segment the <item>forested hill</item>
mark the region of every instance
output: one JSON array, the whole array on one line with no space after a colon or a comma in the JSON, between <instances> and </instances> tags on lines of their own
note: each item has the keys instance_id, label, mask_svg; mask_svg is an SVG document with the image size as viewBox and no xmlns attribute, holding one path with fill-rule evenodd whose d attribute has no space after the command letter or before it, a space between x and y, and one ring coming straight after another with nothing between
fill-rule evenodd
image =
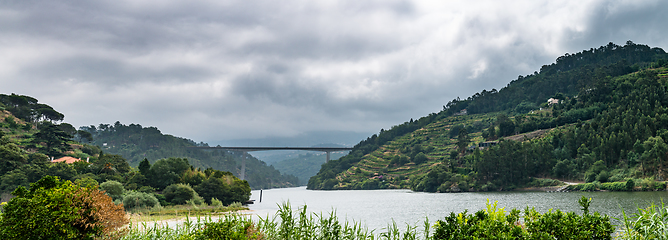
<instances>
[{"instance_id":1,"label":"forested hill","mask_svg":"<svg viewBox=\"0 0 668 240\"><path fill-rule=\"evenodd\" d=\"M103 124L80 127L79 129L90 133L93 139L91 143L99 147L106 153L118 154L126 158L131 166L137 166L144 159L148 159L152 163L160 159L172 157L187 158L192 166L203 169L210 168L233 173L236 177L240 176L242 158L246 158L245 167L245 178L253 189L258 189L276 187L290 187L299 185L299 181L296 176L282 174L271 166L249 155L234 151L192 149L188 147L201 146L208 146L205 142L197 143L192 140L164 134L155 127L143 127L138 124L125 125L119 122L112 124Z\"/></svg>"},{"instance_id":2,"label":"forested hill","mask_svg":"<svg viewBox=\"0 0 668 240\"><path fill-rule=\"evenodd\" d=\"M543 184L538 178L553 178L592 182L620 181L625 180L651 181L666 179L664 168L668 165L666 141L668 137L667 53L661 49L629 42L622 46L613 44L559 57L555 63L543 66L539 72L519 77L500 90L483 91L465 99L455 99L443 107L443 111L381 131L356 145L349 155L323 165L318 174L309 180L308 189L349 189L410 188L414 190L431 192L505 190L528 185ZM474 147L484 141L494 141L481 147ZM546 103L552 97L555 104Z\"/></svg>"}]
</instances>

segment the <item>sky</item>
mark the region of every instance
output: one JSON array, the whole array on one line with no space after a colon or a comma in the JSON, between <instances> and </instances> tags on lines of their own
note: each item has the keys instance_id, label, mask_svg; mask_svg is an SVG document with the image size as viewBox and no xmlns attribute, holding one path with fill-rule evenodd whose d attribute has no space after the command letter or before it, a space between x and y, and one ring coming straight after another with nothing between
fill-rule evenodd
<instances>
[{"instance_id":1,"label":"sky","mask_svg":"<svg viewBox=\"0 0 668 240\"><path fill-rule=\"evenodd\" d=\"M500 89L519 76L532 73L562 55L613 43L623 45L628 41L668 49L668 1L610 1L590 0L568 1L455 1L345 0L227 1L223 0L153 1L132 0L94 1L25 1L3 0L0 4L0 93L31 96L65 114L65 121L77 127L117 122L157 127L164 133L203 142L231 141L238 139L292 138L321 132L373 133L441 110L447 102L457 97L464 98L483 90Z\"/></svg>"}]
</instances>

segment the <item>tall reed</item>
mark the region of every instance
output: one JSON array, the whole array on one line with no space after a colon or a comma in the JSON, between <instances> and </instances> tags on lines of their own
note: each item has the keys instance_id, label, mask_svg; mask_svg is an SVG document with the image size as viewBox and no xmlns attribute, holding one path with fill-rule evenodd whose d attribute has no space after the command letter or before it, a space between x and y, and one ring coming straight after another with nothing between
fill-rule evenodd
<instances>
[{"instance_id":1,"label":"tall reed","mask_svg":"<svg viewBox=\"0 0 668 240\"><path fill-rule=\"evenodd\" d=\"M617 239L626 239L630 240L643 239L651 239L664 240L668 239L668 210L662 200L660 207L654 203L646 208L638 208L638 212L631 217L627 216L624 210L622 208L623 221L624 225L622 231L618 234Z\"/></svg>"},{"instance_id":2,"label":"tall reed","mask_svg":"<svg viewBox=\"0 0 668 240\"><path fill-rule=\"evenodd\" d=\"M183 223L172 226L156 223L152 225L144 223L135 226L131 224L125 236L120 239L139 239L143 240L156 239L177 239L181 240L194 239L230 239L247 240L251 239L274 240L331 240L335 239L350 240L417 240L421 236L426 240L431 239L428 219L425 220L424 228L420 233L417 226L407 225L405 230L401 231L395 222L391 224L380 233L376 234L361 223L354 221L340 221L335 211L326 214L322 213L309 213L306 206L293 210L289 203L283 203L273 217L262 217L256 222L249 217L236 214L229 214L214 221L211 217L205 218L198 217L194 222L187 218Z\"/></svg>"}]
</instances>

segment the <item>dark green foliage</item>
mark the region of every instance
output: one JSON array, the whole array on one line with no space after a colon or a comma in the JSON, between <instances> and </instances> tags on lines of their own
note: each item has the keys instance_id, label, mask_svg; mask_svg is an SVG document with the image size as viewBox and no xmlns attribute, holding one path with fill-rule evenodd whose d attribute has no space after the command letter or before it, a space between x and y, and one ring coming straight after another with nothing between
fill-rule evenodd
<instances>
[{"instance_id":1,"label":"dark green foliage","mask_svg":"<svg viewBox=\"0 0 668 240\"><path fill-rule=\"evenodd\" d=\"M155 206L160 206L160 202L158 200L155 195L148 193L131 191L123 196L123 204L126 210L138 208L151 208ZM157 196L162 196L161 194Z\"/></svg>"},{"instance_id":2,"label":"dark green foliage","mask_svg":"<svg viewBox=\"0 0 668 240\"><path fill-rule=\"evenodd\" d=\"M424 153L420 152L412 159L415 164L421 164L427 161L428 159L428 158Z\"/></svg>"},{"instance_id":3,"label":"dark green foliage","mask_svg":"<svg viewBox=\"0 0 668 240\"><path fill-rule=\"evenodd\" d=\"M401 155L396 155L392 158L391 163L391 164L398 165L396 166L401 166L409 162L408 157Z\"/></svg>"},{"instance_id":4,"label":"dark green foliage","mask_svg":"<svg viewBox=\"0 0 668 240\"><path fill-rule=\"evenodd\" d=\"M223 221L205 223L201 231L194 234L193 239L203 239L226 240L236 240L257 239L261 239L261 233L255 229L253 222L236 216L226 215Z\"/></svg>"},{"instance_id":5,"label":"dark green foliage","mask_svg":"<svg viewBox=\"0 0 668 240\"><path fill-rule=\"evenodd\" d=\"M138 167L138 171L139 170L141 174L145 176L150 174L150 168L151 166L149 161L147 160L149 159L143 158L145 159L141 161Z\"/></svg>"},{"instance_id":6,"label":"dark green foliage","mask_svg":"<svg viewBox=\"0 0 668 240\"><path fill-rule=\"evenodd\" d=\"M247 182L242 180L237 179L228 175L219 177L212 175L203 182L194 188L197 192L206 202L210 204L213 197L224 203L222 204L228 205L234 202L239 202L243 203L249 200L250 196L250 188Z\"/></svg>"},{"instance_id":7,"label":"dark green foliage","mask_svg":"<svg viewBox=\"0 0 668 240\"><path fill-rule=\"evenodd\" d=\"M165 197L168 202L175 204L185 204L189 200L195 198L196 194L194 190L188 185L182 184L173 184L168 186L164 189L162 193Z\"/></svg>"},{"instance_id":8,"label":"dark green foliage","mask_svg":"<svg viewBox=\"0 0 668 240\"><path fill-rule=\"evenodd\" d=\"M3 209L4 213L0 222L0 238L5 239L93 239L114 230L127 222L122 207L114 205L109 197L98 191L95 186L80 186L68 181L60 181L57 177L47 176L32 184L29 189L22 187L17 188L12 194L17 196L6 204Z\"/></svg>"},{"instance_id":9,"label":"dark green foliage","mask_svg":"<svg viewBox=\"0 0 668 240\"><path fill-rule=\"evenodd\" d=\"M64 115L56 111L51 107L45 104L38 103L38 100L29 96L12 94L10 95L0 94L0 101L5 107L5 109L12 113L12 115L26 122L36 122L48 120L49 121L61 121L64 119Z\"/></svg>"},{"instance_id":10,"label":"dark green foliage","mask_svg":"<svg viewBox=\"0 0 668 240\"><path fill-rule=\"evenodd\" d=\"M615 229L606 215L602 216L598 213L588 214L588 208L591 200L583 197L579 202L583 209L583 216L571 212L565 213L558 210L541 214L534 210L527 207L524 213L523 227L519 221L521 211L513 209L507 216L503 209L497 209L496 204L487 204L487 209L479 211L474 214L469 214L465 211L458 214L452 213L443 220L436 223L433 239L574 239L612 239L612 234Z\"/></svg>"},{"instance_id":11,"label":"dark green foliage","mask_svg":"<svg viewBox=\"0 0 668 240\"><path fill-rule=\"evenodd\" d=\"M633 190L635 186L634 180L630 179L625 183L625 187L627 191L633 191Z\"/></svg>"},{"instance_id":12,"label":"dark green foliage","mask_svg":"<svg viewBox=\"0 0 668 240\"><path fill-rule=\"evenodd\" d=\"M106 181L99 185L100 189L102 190L114 200L122 198L123 193L124 194L125 190L122 184L119 182L111 180L112 181Z\"/></svg>"},{"instance_id":13,"label":"dark green foliage","mask_svg":"<svg viewBox=\"0 0 668 240\"><path fill-rule=\"evenodd\" d=\"M256 189L264 188L297 186L300 182L295 176L285 175L263 162L247 154L241 152L214 150L204 150L190 148L198 146L209 146L205 143L197 143L191 140L164 134L155 127L143 127L138 124L125 125L118 122L111 124L104 124L80 127L80 131L89 132L94 139L91 143L100 147L106 152L121 155L132 166L139 166L144 159L148 160L149 165L159 159L172 158L187 158L192 166L202 169L211 168L231 172L240 177L241 161L245 161L246 170L245 179ZM159 184L163 188L170 184ZM148 177L146 173L141 174Z\"/></svg>"},{"instance_id":14,"label":"dark green foliage","mask_svg":"<svg viewBox=\"0 0 668 240\"><path fill-rule=\"evenodd\" d=\"M150 168L150 173L148 179L150 179L150 185L155 188L159 190L163 189L168 186L173 184L178 183L183 173L190 168L190 166L187 159L179 158L168 158L166 159L161 159L155 162Z\"/></svg>"},{"instance_id":15,"label":"dark green foliage","mask_svg":"<svg viewBox=\"0 0 668 240\"><path fill-rule=\"evenodd\" d=\"M37 133L34 134L31 143L32 146L40 151L40 152L53 157L57 157L62 156L62 152L72 149L66 142L72 138L73 136L63 131L56 125L52 124L49 122L42 122Z\"/></svg>"},{"instance_id":16,"label":"dark green foliage","mask_svg":"<svg viewBox=\"0 0 668 240\"><path fill-rule=\"evenodd\" d=\"M429 116L433 121L420 130L401 138L401 144L393 143L384 145L377 140L385 131L364 141L346 157L336 162L325 164L318 175L314 176L309 183L308 189L327 189L328 179L351 174L340 174L356 164L362 159L368 159L367 165L386 152L396 149L403 153L416 145L447 146L428 156L450 160L442 162L450 168L437 168L423 169L418 176L403 176L411 179L410 186L413 190L424 191L455 190L461 182L426 176L427 172L436 171L436 175L462 168L477 173L465 178L465 185L474 190L489 190L491 186L504 190L524 186L531 177L547 177L597 182L618 181L626 177L666 179L668 160L668 145L664 139L668 137L668 84L666 80L668 68L641 69L637 66L663 66L663 63L647 63L661 59L665 63L668 56L663 50L631 43L621 46L613 44L575 54L568 54L557 59L557 63L543 67L540 73L518 78L499 91L484 91L464 100L458 99L451 101L441 113ZM531 140L514 137L512 141L502 141L496 146L468 153L446 155L454 149L453 134L465 130L471 135L490 140L494 138L529 132L542 129L551 129L540 136ZM481 118L481 116L449 116L467 108L468 114L500 111L495 122L471 121L463 123L466 118ZM533 113L510 115L514 111L522 113L534 106L541 106L544 110ZM396 174L388 186L396 187L404 184ZM550 97L559 98L559 104L549 105L545 102ZM449 132L428 132L450 124ZM351 180L343 178L337 188L352 188L344 183ZM394 160L389 166L389 173L400 166ZM477 122L481 127L474 128L486 131L470 131ZM645 189L656 189L655 185L647 183ZM587 185L586 190L596 190L597 186ZM381 151L367 152L381 147ZM424 134L436 138L423 138ZM459 150L465 145L460 142ZM396 170L398 175L405 171Z\"/></svg>"},{"instance_id":17,"label":"dark green foliage","mask_svg":"<svg viewBox=\"0 0 668 240\"><path fill-rule=\"evenodd\" d=\"M462 152L466 151L470 140L468 136L468 131L467 133L466 129L463 129L459 131L457 141L457 146L460 152Z\"/></svg>"},{"instance_id":18,"label":"dark green foliage","mask_svg":"<svg viewBox=\"0 0 668 240\"><path fill-rule=\"evenodd\" d=\"M16 144L0 139L1 144L0 145L0 175L3 175L8 172L18 168L23 165L27 163L26 155L24 151L19 148Z\"/></svg>"}]
</instances>

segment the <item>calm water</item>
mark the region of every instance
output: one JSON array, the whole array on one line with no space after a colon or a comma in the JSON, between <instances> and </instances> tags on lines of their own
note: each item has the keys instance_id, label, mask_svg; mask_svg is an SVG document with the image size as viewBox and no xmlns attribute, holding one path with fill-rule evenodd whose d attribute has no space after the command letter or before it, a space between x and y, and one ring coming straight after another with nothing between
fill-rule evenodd
<instances>
[{"instance_id":1,"label":"calm water","mask_svg":"<svg viewBox=\"0 0 668 240\"><path fill-rule=\"evenodd\" d=\"M636 206L646 207L653 201L660 204L661 199L668 199L668 192L581 192L559 193L535 192L504 192L482 193L429 193L413 192L409 190L361 190L339 191L316 191L308 190L304 187L294 188L263 190L262 202L258 202L260 191L252 191L251 199L256 200L254 204L248 206L256 214L263 217L268 215L272 216L278 209L278 204L289 201L294 209L307 205L307 211L328 214L334 210L341 219L353 220L364 223L370 229L380 230L395 221L399 226L403 226L407 223L420 226L427 216L431 223L443 218L451 212L461 212L467 209L472 213L485 208L487 199L493 202L498 200L498 207L505 207L506 212L513 208L521 210L529 206L542 213L551 209L581 213L577 200L583 195L593 199L590 209L613 217L622 218L620 206L628 213L635 213Z\"/></svg>"}]
</instances>

